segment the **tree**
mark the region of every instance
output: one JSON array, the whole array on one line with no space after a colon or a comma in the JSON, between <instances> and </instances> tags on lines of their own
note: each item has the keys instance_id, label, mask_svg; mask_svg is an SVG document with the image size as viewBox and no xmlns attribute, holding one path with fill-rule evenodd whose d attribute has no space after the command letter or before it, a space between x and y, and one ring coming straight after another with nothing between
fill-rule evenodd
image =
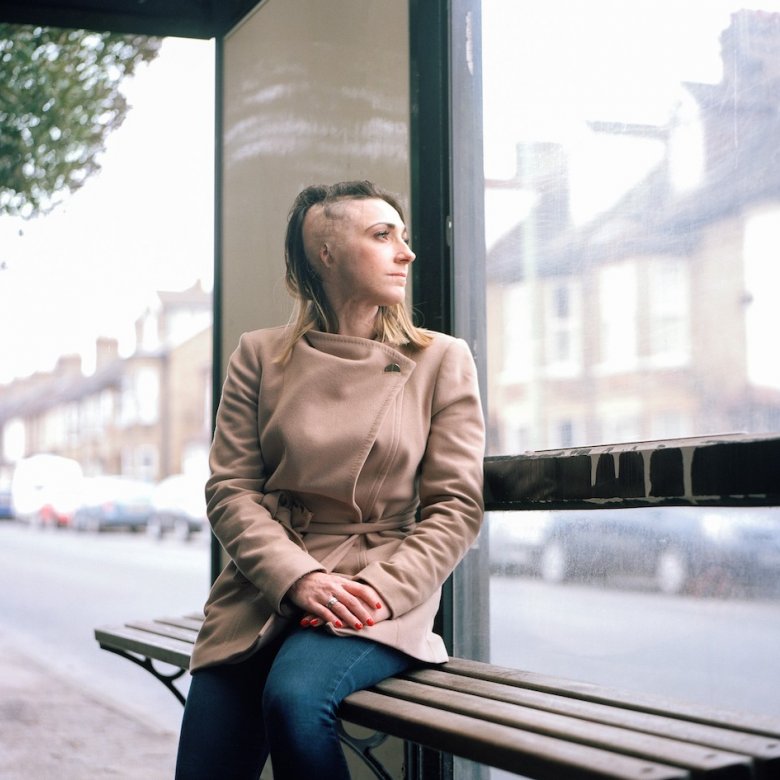
<instances>
[{"instance_id":1,"label":"tree","mask_svg":"<svg viewBox=\"0 0 780 780\"><path fill-rule=\"evenodd\" d=\"M0 24L0 214L31 217L51 210L62 193L78 189L89 176L101 168L96 157L104 150L106 137L123 122L130 106L118 88L124 78L133 74L139 64L152 61L160 48L160 39L143 36Z\"/></svg>"}]
</instances>

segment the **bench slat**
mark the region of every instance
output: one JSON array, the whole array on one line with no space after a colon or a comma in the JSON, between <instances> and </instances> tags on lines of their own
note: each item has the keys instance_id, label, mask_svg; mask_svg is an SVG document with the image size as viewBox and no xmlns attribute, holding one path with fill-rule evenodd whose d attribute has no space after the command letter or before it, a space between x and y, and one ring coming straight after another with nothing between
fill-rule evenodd
<instances>
[{"instance_id":1,"label":"bench slat","mask_svg":"<svg viewBox=\"0 0 780 780\"><path fill-rule=\"evenodd\" d=\"M712 748L590 721L481 697L476 695L438 688L408 680L388 679L376 685L374 689L391 696L432 706L444 711L470 715L485 721L493 722L536 733L604 749L611 749L622 754L670 765L679 766L700 773L743 767L748 770L751 761L745 756L716 750ZM449 716L440 714L440 720Z\"/></svg>"},{"instance_id":2,"label":"bench slat","mask_svg":"<svg viewBox=\"0 0 780 780\"><path fill-rule=\"evenodd\" d=\"M192 616L170 617L155 618L155 622L167 624L176 627L187 629L197 633L200 629L204 620L203 616Z\"/></svg>"},{"instance_id":3,"label":"bench slat","mask_svg":"<svg viewBox=\"0 0 780 780\"><path fill-rule=\"evenodd\" d=\"M534 733L530 733L454 712L443 718L438 709L414 702L397 700L373 691L359 691L352 694L342 703L340 713L344 718L365 726L469 759L512 772L531 775L542 780L605 780L675 780L691 776L683 769L616 754L611 752Z\"/></svg>"},{"instance_id":4,"label":"bench slat","mask_svg":"<svg viewBox=\"0 0 780 780\"><path fill-rule=\"evenodd\" d=\"M188 668L193 644L174 639L170 639L123 626L104 629L99 628L95 629L95 636L101 647L124 651L134 652L152 659L172 664L184 669Z\"/></svg>"},{"instance_id":5,"label":"bench slat","mask_svg":"<svg viewBox=\"0 0 780 780\"><path fill-rule=\"evenodd\" d=\"M751 713L714 709L700 705L674 701L640 692L631 692L503 667L497 667L481 662L453 657L446 665L446 671L484 680L567 696L573 698L596 702L638 711L683 719L702 724L730 728L780 739L780 719Z\"/></svg>"},{"instance_id":6,"label":"bench slat","mask_svg":"<svg viewBox=\"0 0 780 780\"><path fill-rule=\"evenodd\" d=\"M474 678L468 678L435 669L424 669L406 673L403 678L450 690L476 695L483 698L515 704L577 718L712 747L721 750L749 755L761 761L767 769L780 770L780 740L773 738L720 727L709 726L675 718L653 714L536 691Z\"/></svg>"},{"instance_id":7,"label":"bench slat","mask_svg":"<svg viewBox=\"0 0 780 780\"><path fill-rule=\"evenodd\" d=\"M198 632L190 628L183 628L156 620L152 621L130 621L126 623L126 627L133 628L156 636L160 636L175 639L194 645L195 640Z\"/></svg>"}]
</instances>

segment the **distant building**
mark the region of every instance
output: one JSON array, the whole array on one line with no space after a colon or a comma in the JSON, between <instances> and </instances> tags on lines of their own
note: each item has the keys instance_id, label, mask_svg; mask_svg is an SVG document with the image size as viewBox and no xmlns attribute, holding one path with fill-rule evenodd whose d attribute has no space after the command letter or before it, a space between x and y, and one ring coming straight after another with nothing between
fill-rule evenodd
<instances>
[{"instance_id":1,"label":"distant building","mask_svg":"<svg viewBox=\"0 0 780 780\"><path fill-rule=\"evenodd\" d=\"M722 35L723 77L719 85L684 84L688 97L665 128L592 123L595 131L656 139L665 151L661 163L610 208L584 224L575 225L570 214L568 162L563 148L552 143L520 146L516 181L488 183L496 191L514 187L526 207L513 227L495 242L487 255L489 329L504 335L492 343L489 359L491 408L501 413L489 420L495 451L507 452L712 433L765 431L780 429L780 364L776 358L778 254L780 243L780 71L780 15L740 10Z\"/></svg>"},{"instance_id":2,"label":"distant building","mask_svg":"<svg viewBox=\"0 0 780 780\"><path fill-rule=\"evenodd\" d=\"M7 468L20 457L44 451L79 460L86 475L117 474L152 481L189 469L202 469L205 464L211 431L211 329L212 305L211 294L198 285L181 292L159 292L155 305L149 307L136 322L137 348L129 357L120 357L116 340L104 338L97 339L95 371L84 376L80 356L62 356L52 372L36 374L0 387L0 426L3 460Z\"/></svg>"}]
</instances>

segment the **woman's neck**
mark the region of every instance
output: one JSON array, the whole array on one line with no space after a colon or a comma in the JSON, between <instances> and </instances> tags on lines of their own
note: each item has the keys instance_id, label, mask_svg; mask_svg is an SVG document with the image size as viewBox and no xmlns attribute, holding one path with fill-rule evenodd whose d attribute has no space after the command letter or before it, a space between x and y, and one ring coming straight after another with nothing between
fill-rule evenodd
<instances>
[{"instance_id":1,"label":"woman's neck","mask_svg":"<svg viewBox=\"0 0 780 780\"><path fill-rule=\"evenodd\" d=\"M364 309L360 311L350 310L345 310L337 311L336 314L339 325L338 330L339 335L353 336L362 338L371 339L375 338L376 334L376 320L378 312L378 307L374 307L370 310Z\"/></svg>"}]
</instances>

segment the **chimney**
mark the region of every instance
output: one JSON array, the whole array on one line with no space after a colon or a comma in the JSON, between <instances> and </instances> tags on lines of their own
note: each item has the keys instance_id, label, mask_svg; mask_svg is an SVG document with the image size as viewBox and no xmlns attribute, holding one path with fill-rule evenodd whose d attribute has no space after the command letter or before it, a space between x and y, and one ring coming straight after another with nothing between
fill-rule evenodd
<instances>
[{"instance_id":1,"label":"chimney","mask_svg":"<svg viewBox=\"0 0 780 780\"><path fill-rule=\"evenodd\" d=\"M114 362L119 359L118 342L115 338L101 337L96 340L96 371Z\"/></svg>"},{"instance_id":2,"label":"chimney","mask_svg":"<svg viewBox=\"0 0 780 780\"><path fill-rule=\"evenodd\" d=\"M731 14L731 24L720 34L721 56L724 68L723 84L731 90L736 82L740 84L739 96L741 102L750 103L758 100L757 107L774 112L774 106L767 106L767 102L776 100L780 90L780 69L777 64L780 51L780 14L744 9Z\"/></svg>"},{"instance_id":3,"label":"chimney","mask_svg":"<svg viewBox=\"0 0 780 780\"><path fill-rule=\"evenodd\" d=\"M75 354L61 356L58 360L54 372L56 375L63 376L68 376L81 375L82 371L82 360L80 355Z\"/></svg>"}]
</instances>

